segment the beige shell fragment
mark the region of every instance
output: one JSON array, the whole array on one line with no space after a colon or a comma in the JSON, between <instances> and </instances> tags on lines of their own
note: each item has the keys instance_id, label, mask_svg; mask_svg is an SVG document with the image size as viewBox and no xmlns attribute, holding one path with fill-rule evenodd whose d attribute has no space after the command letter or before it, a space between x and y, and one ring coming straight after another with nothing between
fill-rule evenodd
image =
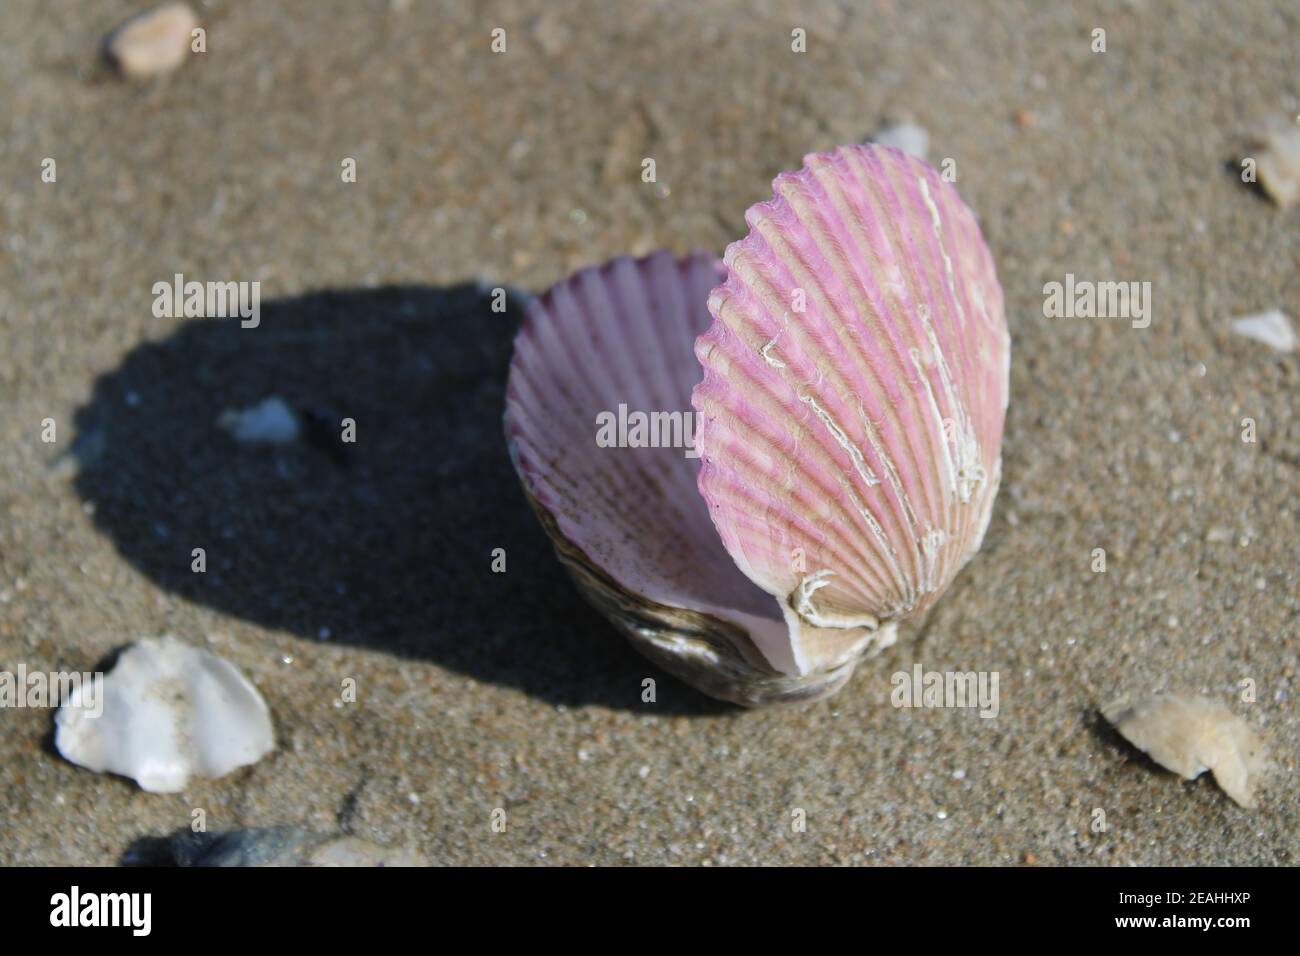
<instances>
[{"instance_id":1,"label":"beige shell fragment","mask_svg":"<svg viewBox=\"0 0 1300 956\"><path fill-rule=\"evenodd\" d=\"M1275 120L1266 126L1257 137L1257 143L1263 147L1256 155L1258 181L1272 200L1279 206L1285 208L1290 206L1300 199L1300 121L1287 123Z\"/></svg>"},{"instance_id":2,"label":"beige shell fragment","mask_svg":"<svg viewBox=\"0 0 1300 956\"><path fill-rule=\"evenodd\" d=\"M1246 723L1220 703L1203 698L1171 694L1154 694L1132 701L1126 694L1103 707L1102 714L1127 740L1162 766L1190 781L1210 769L1217 783L1236 803L1248 809L1254 807L1254 786L1268 764L1266 747Z\"/></svg>"},{"instance_id":3,"label":"beige shell fragment","mask_svg":"<svg viewBox=\"0 0 1300 956\"><path fill-rule=\"evenodd\" d=\"M170 72L181 66L190 53L193 31L199 28L198 18L188 4L181 2L167 2L158 7L135 16L118 27L105 39L105 54L123 76L132 79L143 79Z\"/></svg>"}]
</instances>

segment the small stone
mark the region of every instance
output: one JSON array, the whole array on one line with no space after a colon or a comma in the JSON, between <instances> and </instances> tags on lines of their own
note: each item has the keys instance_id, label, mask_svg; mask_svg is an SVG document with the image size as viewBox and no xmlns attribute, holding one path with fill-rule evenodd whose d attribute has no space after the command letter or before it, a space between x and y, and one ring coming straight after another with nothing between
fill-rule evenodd
<instances>
[{"instance_id":1,"label":"small stone","mask_svg":"<svg viewBox=\"0 0 1300 956\"><path fill-rule=\"evenodd\" d=\"M228 432L239 442L259 444L287 444L298 439L300 428L297 415L284 400L277 396L272 396L244 410L225 410L218 418L217 425Z\"/></svg>"},{"instance_id":2,"label":"small stone","mask_svg":"<svg viewBox=\"0 0 1300 956\"><path fill-rule=\"evenodd\" d=\"M181 65L190 52L193 31L200 26L197 17L187 3L170 2L127 20L108 35L105 41L105 54L123 76L133 79L142 79L171 72Z\"/></svg>"}]
</instances>

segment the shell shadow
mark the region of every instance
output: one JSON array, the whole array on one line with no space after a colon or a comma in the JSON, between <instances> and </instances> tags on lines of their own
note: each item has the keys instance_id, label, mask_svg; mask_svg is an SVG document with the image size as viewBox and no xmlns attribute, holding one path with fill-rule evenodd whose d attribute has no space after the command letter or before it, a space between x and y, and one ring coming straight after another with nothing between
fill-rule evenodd
<instances>
[{"instance_id":1,"label":"shell shadow","mask_svg":"<svg viewBox=\"0 0 1300 956\"><path fill-rule=\"evenodd\" d=\"M464 284L442 289L420 286L318 292L262 303L259 326L243 329L238 319L194 319L161 341L141 344L95 382L91 400L76 412L77 492L93 506L93 521L126 559L169 592L270 628L431 661L482 681L512 686L555 704L592 704L657 713L714 713L728 710L644 662L574 589L522 494L503 437L504 386L520 304L494 313L490 290ZM278 446L240 444L214 424L223 410L251 406L274 394L298 411L305 428L300 442ZM657 682L657 703L641 702L641 681L651 675ZM343 418L355 420L355 443L341 442ZM194 548L205 550L206 572L192 571ZM506 572L491 570L496 548L505 549Z\"/></svg>"}]
</instances>

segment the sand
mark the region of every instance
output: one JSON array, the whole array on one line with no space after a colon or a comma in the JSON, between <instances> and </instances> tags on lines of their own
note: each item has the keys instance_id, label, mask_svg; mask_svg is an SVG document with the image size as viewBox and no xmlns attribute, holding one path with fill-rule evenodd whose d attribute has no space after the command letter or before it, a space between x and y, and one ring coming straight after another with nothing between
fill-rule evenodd
<instances>
[{"instance_id":1,"label":"sand","mask_svg":"<svg viewBox=\"0 0 1300 956\"><path fill-rule=\"evenodd\" d=\"M1300 19L1288 2L961 3L499 3L213 2L199 6L209 50L156 83L125 84L95 62L100 38L141 4L14 0L4 5L0 217L0 669L88 670L137 637L169 633L228 657L262 689L274 713L280 748L257 766L167 797L67 764L52 750L49 710L0 710L0 864L116 864L135 843L188 827L197 808L213 830L289 823L409 847L443 864L1296 864L1297 823L1300 417L1300 359L1229 334L1231 317L1276 308L1300 319L1296 218L1241 183L1234 167L1254 123L1300 110ZM802 710L742 712L714 703L643 663L569 584L517 486L500 433L502 387L517 310L494 314L478 282L538 291L574 268L627 252L724 248L780 170L899 118L927 128L932 162L955 159L960 193L979 216L1003 282L1013 350L1002 489L984 546L927 620L829 700ZM1105 726L1096 709L1115 695L1163 689L1211 696L1248 720L1277 758L1254 813L1235 806L1206 776L1189 784L1157 768ZM213 425L219 413L277 394L321 419L356 417L356 445L236 446ZM261 282L261 324L154 316L152 285L173 277ZM1000 713L891 707L891 674L922 668L999 673ZM1152 323L1043 316L1043 285L1076 278L1151 282ZM192 548L206 548L208 573L190 573ZM658 184L640 182L644 156L656 158ZM790 52L793 28L807 30L807 53ZM643 678L658 680L657 703L641 702ZM492 549L507 549L507 573L491 572ZM1090 51L1093 28L1107 30L1107 52ZM43 158L56 159L57 182L40 181ZM495 26L506 29L506 53L489 50ZM343 679L356 679L356 703L340 700ZM57 442L41 442L43 419L56 420Z\"/></svg>"}]
</instances>

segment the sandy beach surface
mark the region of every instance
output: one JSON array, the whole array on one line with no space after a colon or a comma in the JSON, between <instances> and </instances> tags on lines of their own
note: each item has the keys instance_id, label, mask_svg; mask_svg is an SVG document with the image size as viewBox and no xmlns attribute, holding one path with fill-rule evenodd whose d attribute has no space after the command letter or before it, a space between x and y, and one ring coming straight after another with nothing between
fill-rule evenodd
<instances>
[{"instance_id":1,"label":"sandy beach surface","mask_svg":"<svg viewBox=\"0 0 1300 956\"><path fill-rule=\"evenodd\" d=\"M208 49L153 83L123 82L97 60L103 34L143 5L125 1L9 0L2 11L0 173L0 670L90 671L137 638L169 634L229 658L260 688L272 709L279 747L256 766L164 796L69 764L54 751L49 709L0 709L0 865L118 864L138 842L188 828L198 808L212 831L287 823L413 849L434 864L1296 864L1300 815L1296 760L1300 742L1300 359L1230 333L1231 317L1278 308L1300 322L1300 209L1283 210L1240 181L1238 163L1256 126L1300 112L1300 9L1288 2L959 3L425 2L215 0L197 5ZM950 158L996 259L1013 346L1001 492L984 546L928 618L829 700L800 710L745 712L713 702L644 663L572 587L520 491L501 433L504 378L519 310L492 312L488 290L500 284L535 294L573 269L625 253L722 249L745 234L744 212L807 153L865 139L884 123L907 118L929 130L931 163ZM1112 696L1169 689L1221 700L1266 739L1276 761L1251 812L1231 803L1208 776L1184 783L1127 745L1097 714ZM237 444L214 426L220 413L272 395L322 420L355 417L359 439L346 450L310 440L276 450ZM891 707L892 673L922 669L998 673L1000 713ZM261 323L154 316L154 282L191 279L261 282ZM1151 321L1045 317L1043 286L1066 277L1151 283ZM208 573L191 573L192 548L206 548ZM641 182L642 158L656 159L657 184ZM506 549L507 572L491 572L494 548ZM644 678L657 679L657 701L642 702ZM791 51L793 29L806 30L807 52Z\"/></svg>"}]
</instances>

